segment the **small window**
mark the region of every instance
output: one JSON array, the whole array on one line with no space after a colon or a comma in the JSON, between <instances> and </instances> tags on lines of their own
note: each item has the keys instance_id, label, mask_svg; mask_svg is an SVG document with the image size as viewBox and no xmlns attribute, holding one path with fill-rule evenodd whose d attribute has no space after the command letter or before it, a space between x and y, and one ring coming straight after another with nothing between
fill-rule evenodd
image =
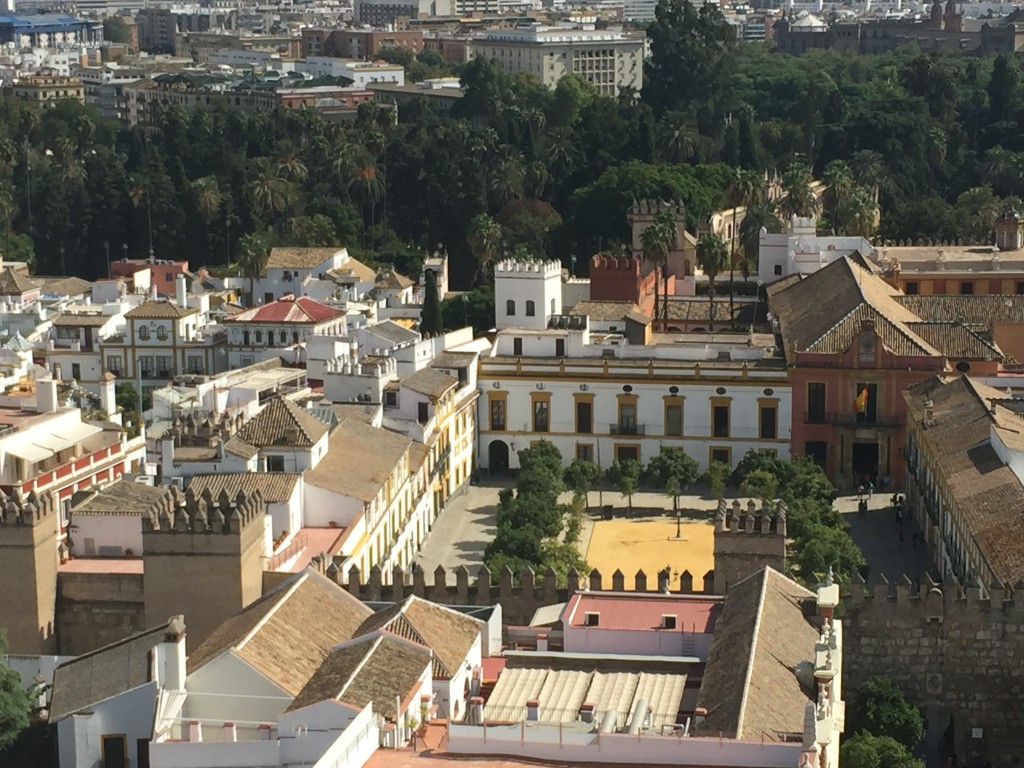
<instances>
[{"instance_id":1,"label":"small window","mask_svg":"<svg viewBox=\"0 0 1024 768\"><path fill-rule=\"evenodd\" d=\"M162 340L167 340L167 329L163 326L159 326L157 329L157 339Z\"/></svg>"},{"instance_id":2,"label":"small window","mask_svg":"<svg viewBox=\"0 0 1024 768\"><path fill-rule=\"evenodd\" d=\"M907 282L904 287L904 291L906 295L917 295L919 292L919 287L917 282Z\"/></svg>"},{"instance_id":3,"label":"small window","mask_svg":"<svg viewBox=\"0 0 1024 768\"><path fill-rule=\"evenodd\" d=\"M759 437L762 439L777 439L777 410L775 406L763 406L760 410L760 422Z\"/></svg>"},{"instance_id":4,"label":"small window","mask_svg":"<svg viewBox=\"0 0 1024 768\"><path fill-rule=\"evenodd\" d=\"M490 429L497 431L504 431L506 422L505 413L505 400L501 399L493 399L490 403Z\"/></svg>"},{"instance_id":5,"label":"small window","mask_svg":"<svg viewBox=\"0 0 1024 768\"><path fill-rule=\"evenodd\" d=\"M274 302L274 294L271 292L265 292L264 297L264 303L267 304Z\"/></svg>"},{"instance_id":6,"label":"small window","mask_svg":"<svg viewBox=\"0 0 1024 768\"><path fill-rule=\"evenodd\" d=\"M973 295L974 291L974 287L973 282L967 281L965 282L961 282L960 287L960 295Z\"/></svg>"},{"instance_id":7,"label":"small window","mask_svg":"<svg viewBox=\"0 0 1024 768\"><path fill-rule=\"evenodd\" d=\"M1024 281L1017 281L1015 288L1015 293L1018 295L1024 295Z\"/></svg>"},{"instance_id":8,"label":"small window","mask_svg":"<svg viewBox=\"0 0 1024 768\"><path fill-rule=\"evenodd\" d=\"M139 336L140 340L148 340L150 336L149 329L147 326L140 326L139 331Z\"/></svg>"},{"instance_id":9,"label":"small window","mask_svg":"<svg viewBox=\"0 0 1024 768\"><path fill-rule=\"evenodd\" d=\"M775 265L774 266L774 274L777 276L781 276L783 273L781 264L777 264Z\"/></svg>"},{"instance_id":10,"label":"small window","mask_svg":"<svg viewBox=\"0 0 1024 768\"><path fill-rule=\"evenodd\" d=\"M518 357L523 355L523 342L522 338L513 338L513 354Z\"/></svg>"},{"instance_id":11,"label":"small window","mask_svg":"<svg viewBox=\"0 0 1024 768\"><path fill-rule=\"evenodd\" d=\"M592 462L594 453L592 444L577 444L576 449L576 459L588 461Z\"/></svg>"},{"instance_id":12,"label":"small window","mask_svg":"<svg viewBox=\"0 0 1024 768\"><path fill-rule=\"evenodd\" d=\"M666 405L666 413L665 434L669 436L682 436L682 406L677 404Z\"/></svg>"},{"instance_id":13,"label":"small window","mask_svg":"<svg viewBox=\"0 0 1024 768\"><path fill-rule=\"evenodd\" d=\"M535 316L536 314L535 302L532 300L527 300L526 305L526 316L531 317Z\"/></svg>"},{"instance_id":14,"label":"small window","mask_svg":"<svg viewBox=\"0 0 1024 768\"><path fill-rule=\"evenodd\" d=\"M565 357L566 353L565 339L560 338L555 340L555 356L560 358Z\"/></svg>"},{"instance_id":15,"label":"small window","mask_svg":"<svg viewBox=\"0 0 1024 768\"><path fill-rule=\"evenodd\" d=\"M588 627L595 627L599 626L600 620L600 613L586 612L584 618L584 625Z\"/></svg>"},{"instance_id":16,"label":"small window","mask_svg":"<svg viewBox=\"0 0 1024 768\"><path fill-rule=\"evenodd\" d=\"M730 450L727 448L716 448L711 450L711 461L721 463L731 466L731 459Z\"/></svg>"},{"instance_id":17,"label":"small window","mask_svg":"<svg viewBox=\"0 0 1024 768\"><path fill-rule=\"evenodd\" d=\"M515 316L516 312L515 301L510 299L506 301L506 316Z\"/></svg>"},{"instance_id":18,"label":"small window","mask_svg":"<svg viewBox=\"0 0 1024 768\"><path fill-rule=\"evenodd\" d=\"M712 435L715 437L729 437L729 406L725 405L717 405L713 407L713 428Z\"/></svg>"},{"instance_id":19,"label":"small window","mask_svg":"<svg viewBox=\"0 0 1024 768\"><path fill-rule=\"evenodd\" d=\"M424 402L420 402L418 405L418 421L422 424L426 423L429 419L429 408L428 403Z\"/></svg>"},{"instance_id":20,"label":"small window","mask_svg":"<svg viewBox=\"0 0 1024 768\"><path fill-rule=\"evenodd\" d=\"M274 455L266 456L266 472L285 472L284 463L284 456Z\"/></svg>"},{"instance_id":21,"label":"small window","mask_svg":"<svg viewBox=\"0 0 1024 768\"><path fill-rule=\"evenodd\" d=\"M393 391L387 391L384 396L385 400L385 407L397 407L397 393Z\"/></svg>"},{"instance_id":22,"label":"small window","mask_svg":"<svg viewBox=\"0 0 1024 768\"><path fill-rule=\"evenodd\" d=\"M675 629L677 625L677 615L662 615L662 622L661 627L664 629Z\"/></svg>"},{"instance_id":23,"label":"small window","mask_svg":"<svg viewBox=\"0 0 1024 768\"><path fill-rule=\"evenodd\" d=\"M538 432L549 432L549 404L547 400L536 400L533 404L533 431Z\"/></svg>"}]
</instances>

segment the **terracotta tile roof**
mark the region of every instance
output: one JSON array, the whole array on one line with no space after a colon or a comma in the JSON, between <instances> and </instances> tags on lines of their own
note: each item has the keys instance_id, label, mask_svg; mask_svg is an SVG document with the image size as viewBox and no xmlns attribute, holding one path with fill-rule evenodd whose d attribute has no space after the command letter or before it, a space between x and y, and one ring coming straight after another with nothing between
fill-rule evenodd
<instances>
[{"instance_id":1,"label":"terracotta tile roof","mask_svg":"<svg viewBox=\"0 0 1024 768\"><path fill-rule=\"evenodd\" d=\"M458 389L459 383L457 379L439 370L432 368L424 368L402 379L402 386L415 392L426 395L434 402L453 389Z\"/></svg>"},{"instance_id":2,"label":"terracotta tile roof","mask_svg":"<svg viewBox=\"0 0 1024 768\"><path fill-rule=\"evenodd\" d=\"M939 356L938 350L914 333L907 324L921 319L896 300L898 290L844 256L802 280L777 290L769 289L769 305L778 321L787 358L791 361L799 350L829 354L843 351L848 348L859 331L863 320L872 320L882 344L894 354L907 355Z\"/></svg>"},{"instance_id":3,"label":"terracotta tile roof","mask_svg":"<svg viewBox=\"0 0 1024 768\"><path fill-rule=\"evenodd\" d=\"M431 649L434 653L433 672L434 679L450 679L456 674L483 630L483 622L442 606L411 595L403 602L381 611L366 619L356 635L364 635L382 629Z\"/></svg>"},{"instance_id":4,"label":"terracotta tile roof","mask_svg":"<svg viewBox=\"0 0 1024 768\"><path fill-rule=\"evenodd\" d=\"M97 491L87 492L84 498L73 502L71 512L72 518L79 515L125 515L139 517L146 511L156 505L163 505L170 496L167 487L155 487L134 482L130 480L119 480Z\"/></svg>"},{"instance_id":5,"label":"terracotta tile roof","mask_svg":"<svg viewBox=\"0 0 1024 768\"><path fill-rule=\"evenodd\" d=\"M99 313L63 313L54 319L52 323L54 327L100 327L112 321L112 316Z\"/></svg>"},{"instance_id":6,"label":"terracotta tile roof","mask_svg":"<svg viewBox=\"0 0 1024 768\"><path fill-rule=\"evenodd\" d=\"M90 292L93 284L76 276L66 277L45 277L35 276L31 279L39 286L44 294L56 296L79 296Z\"/></svg>"},{"instance_id":7,"label":"terracotta tile roof","mask_svg":"<svg viewBox=\"0 0 1024 768\"><path fill-rule=\"evenodd\" d=\"M308 248L296 247L276 247L271 249L266 265L267 268L300 269L308 269L318 267L344 249L333 247L312 247Z\"/></svg>"},{"instance_id":8,"label":"terracotta tile roof","mask_svg":"<svg viewBox=\"0 0 1024 768\"><path fill-rule=\"evenodd\" d=\"M225 318L225 323L242 323L246 322L267 323L295 323L306 324L323 322L343 316L343 311L304 296L298 298L289 295L268 304L251 308Z\"/></svg>"},{"instance_id":9,"label":"terracotta tile roof","mask_svg":"<svg viewBox=\"0 0 1024 768\"><path fill-rule=\"evenodd\" d=\"M600 300L584 300L577 303L567 314L589 317L593 321L602 322L623 321L628 313L640 310L636 303L628 301Z\"/></svg>"},{"instance_id":10,"label":"terracotta tile roof","mask_svg":"<svg viewBox=\"0 0 1024 768\"><path fill-rule=\"evenodd\" d=\"M453 369L466 368L472 366L476 361L478 357L477 353L469 352L463 352L445 351L437 354L431 362L430 367L438 369Z\"/></svg>"},{"instance_id":11,"label":"terracotta tile roof","mask_svg":"<svg viewBox=\"0 0 1024 768\"><path fill-rule=\"evenodd\" d=\"M411 330L389 319L370 326L367 330L372 333L395 343L401 343L419 340L420 336L417 332Z\"/></svg>"},{"instance_id":12,"label":"terracotta tile roof","mask_svg":"<svg viewBox=\"0 0 1024 768\"><path fill-rule=\"evenodd\" d=\"M245 459L251 459L259 454L259 448L242 440L236 435L224 443L224 450L227 452ZM175 448L175 458L179 458L179 452L183 449ZM216 450L212 453L216 457Z\"/></svg>"},{"instance_id":13,"label":"terracotta tile roof","mask_svg":"<svg viewBox=\"0 0 1024 768\"><path fill-rule=\"evenodd\" d=\"M16 272L10 267L5 267L0 274L0 295L11 296L19 295L33 291L37 289L38 285L28 278Z\"/></svg>"},{"instance_id":14,"label":"terracotta tile roof","mask_svg":"<svg viewBox=\"0 0 1024 768\"><path fill-rule=\"evenodd\" d=\"M921 321L908 324L912 331L948 357L955 360L1003 360L1006 356L991 342L986 340L980 335L961 323L954 321Z\"/></svg>"},{"instance_id":15,"label":"terracotta tile roof","mask_svg":"<svg viewBox=\"0 0 1024 768\"><path fill-rule=\"evenodd\" d=\"M77 657L58 666L54 673L52 696L50 705L49 722L54 723L72 714L88 709L98 703L151 682L152 663L151 655L154 648L163 642L172 640L186 630L181 617L175 617L160 626L132 636Z\"/></svg>"},{"instance_id":16,"label":"terracotta tile roof","mask_svg":"<svg viewBox=\"0 0 1024 768\"><path fill-rule=\"evenodd\" d=\"M397 290L405 289L414 286L413 281L407 277L397 272L393 269L390 269L377 274L375 282L375 288Z\"/></svg>"},{"instance_id":17,"label":"terracotta tile roof","mask_svg":"<svg viewBox=\"0 0 1024 768\"><path fill-rule=\"evenodd\" d=\"M419 689L420 681L431 662L431 653L429 649L386 632L378 631L334 648L286 710L291 711L331 699L344 703L358 710L373 702L375 712L393 721L398 715L396 708L396 698L404 703Z\"/></svg>"},{"instance_id":18,"label":"terracotta tile roof","mask_svg":"<svg viewBox=\"0 0 1024 768\"><path fill-rule=\"evenodd\" d=\"M266 406L254 417L248 421L228 443L232 443L236 438L243 443L259 448L278 446L301 447L311 447L318 442L329 429L328 425L309 412L287 399L276 397L268 402Z\"/></svg>"},{"instance_id":19,"label":"terracotta tile roof","mask_svg":"<svg viewBox=\"0 0 1024 768\"><path fill-rule=\"evenodd\" d=\"M413 443L409 437L350 418L337 427L330 437L327 453L315 468L306 472L303 480L306 484L358 499L368 503L374 499Z\"/></svg>"},{"instance_id":20,"label":"terracotta tile roof","mask_svg":"<svg viewBox=\"0 0 1024 768\"><path fill-rule=\"evenodd\" d=\"M1024 324L1024 295L997 295L973 295L925 296L921 295L897 296L896 300L923 320L959 321L968 325L989 328L994 323Z\"/></svg>"},{"instance_id":21,"label":"terracotta tile roof","mask_svg":"<svg viewBox=\"0 0 1024 768\"><path fill-rule=\"evenodd\" d=\"M257 489L266 503L280 503L290 501L301 474L280 472L239 472L237 473L207 474L195 475L189 481L189 487L199 494L208 489L214 497L218 497L224 491L233 499L240 491L250 498Z\"/></svg>"},{"instance_id":22,"label":"terracotta tile roof","mask_svg":"<svg viewBox=\"0 0 1024 768\"><path fill-rule=\"evenodd\" d=\"M175 319L195 314L199 311L194 308L181 307L169 301L147 301L126 313L125 317L129 319Z\"/></svg>"},{"instance_id":23,"label":"terracotta tile roof","mask_svg":"<svg viewBox=\"0 0 1024 768\"><path fill-rule=\"evenodd\" d=\"M668 304L668 314L669 320L696 322L708 322L712 312L711 302L705 299L699 298L695 299L671 299ZM725 322L729 320L729 306L728 297L718 294L714 302L714 322ZM716 286L716 290L720 290L720 286Z\"/></svg>"},{"instance_id":24,"label":"terracotta tile roof","mask_svg":"<svg viewBox=\"0 0 1024 768\"><path fill-rule=\"evenodd\" d=\"M353 637L359 626L373 611L342 588L312 570L307 570L286 581L238 614L222 623L188 658L188 669L190 674L230 650L294 697L301 691L336 644Z\"/></svg>"},{"instance_id":25,"label":"terracotta tile roof","mask_svg":"<svg viewBox=\"0 0 1024 768\"><path fill-rule=\"evenodd\" d=\"M802 734L806 703L811 700L811 693L801 686L796 673L797 666L807 662L813 663L819 632L805 619L801 602L813 597L813 593L769 567L765 568L730 587L716 625L696 705L707 710L708 716L697 728L702 735L720 733L729 738L780 741L788 734Z\"/></svg>"},{"instance_id":26,"label":"terracotta tile roof","mask_svg":"<svg viewBox=\"0 0 1024 768\"><path fill-rule=\"evenodd\" d=\"M933 470L940 477L970 536L974 539L979 553L994 576L1005 584L1012 585L1024 579L1024 487L1018 477L997 455L990 442L993 425L1006 434L1004 442L1018 442L1024 432L1024 421L997 406L994 418L991 405L1007 398L1004 393L963 376L951 380L934 377L909 388L904 394L908 407L907 424L921 424L925 415L925 402L931 399L933 424L926 429L917 430L922 446L935 463Z\"/></svg>"},{"instance_id":27,"label":"terracotta tile roof","mask_svg":"<svg viewBox=\"0 0 1024 768\"><path fill-rule=\"evenodd\" d=\"M337 281L345 283L352 282L366 282L375 281L377 273L374 269L354 258L348 257L338 268L330 270L328 274Z\"/></svg>"}]
</instances>

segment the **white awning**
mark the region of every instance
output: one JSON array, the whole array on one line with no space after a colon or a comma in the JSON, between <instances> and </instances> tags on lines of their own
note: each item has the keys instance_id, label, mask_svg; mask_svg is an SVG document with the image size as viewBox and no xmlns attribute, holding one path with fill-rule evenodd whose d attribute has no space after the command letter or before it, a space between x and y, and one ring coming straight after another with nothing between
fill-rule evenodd
<instances>
[{"instance_id":1,"label":"white awning","mask_svg":"<svg viewBox=\"0 0 1024 768\"><path fill-rule=\"evenodd\" d=\"M53 451L31 444L26 443L13 447L7 449L7 453L18 457L32 463L39 463L53 456Z\"/></svg>"},{"instance_id":2,"label":"white awning","mask_svg":"<svg viewBox=\"0 0 1024 768\"><path fill-rule=\"evenodd\" d=\"M90 437L103 431L102 428L80 422L75 424L63 431L64 436L74 444L76 444Z\"/></svg>"},{"instance_id":3,"label":"white awning","mask_svg":"<svg viewBox=\"0 0 1024 768\"><path fill-rule=\"evenodd\" d=\"M35 445L56 453L71 447L74 443L65 437L54 435L47 435L32 439Z\"/></svg>"}]
</instances>

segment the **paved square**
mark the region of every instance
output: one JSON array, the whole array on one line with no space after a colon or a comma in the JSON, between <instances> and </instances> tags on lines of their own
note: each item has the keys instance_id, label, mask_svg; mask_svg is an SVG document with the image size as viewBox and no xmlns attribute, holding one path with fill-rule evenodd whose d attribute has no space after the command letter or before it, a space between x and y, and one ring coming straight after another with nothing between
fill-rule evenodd
<instances>
[{"instance_id":1,"label":"paved square","mask_svg":"<svg viewBox=\"0 0 1024 768\"><path fill-rule=\"evenodd\" d=\"M610 589L612 573L618 568L625 575L627 588L632 588L634 575L642 568L648 577L648 589L657 589L657 573L669 565L673 571L673 589L678 588L678 574L688 570L693 576L695 589L701 590L703 575L713 568L713 539L714 525L708 522L683 521L681 525L681 539L676 539L676 520L668 517L602 520L594 521L586 554L587 564L601 572L605 588Z\"/></svg>"}]
</instances>

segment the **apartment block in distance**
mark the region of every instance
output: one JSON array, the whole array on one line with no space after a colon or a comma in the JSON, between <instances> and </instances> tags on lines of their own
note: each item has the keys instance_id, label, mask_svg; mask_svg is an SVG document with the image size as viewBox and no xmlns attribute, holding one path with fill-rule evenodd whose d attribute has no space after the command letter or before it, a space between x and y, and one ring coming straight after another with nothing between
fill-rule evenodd
<instances>
[{"instance_id":1,"label":"apartment block in distance","mask_svg":"<svg viewBox=\"0 0 1024 768\"><path fill-rule=\"evenodd\" d=\"M576 74L593 84L599 94L616 97L624 88L642 89L644 40L615 31L557 28L534 25L526 28L490 30L472 44L472 55L495 59L510 73L526 72L534 75L545 85L552 89L565 75Z\"/></svg>"}]
</instances>

